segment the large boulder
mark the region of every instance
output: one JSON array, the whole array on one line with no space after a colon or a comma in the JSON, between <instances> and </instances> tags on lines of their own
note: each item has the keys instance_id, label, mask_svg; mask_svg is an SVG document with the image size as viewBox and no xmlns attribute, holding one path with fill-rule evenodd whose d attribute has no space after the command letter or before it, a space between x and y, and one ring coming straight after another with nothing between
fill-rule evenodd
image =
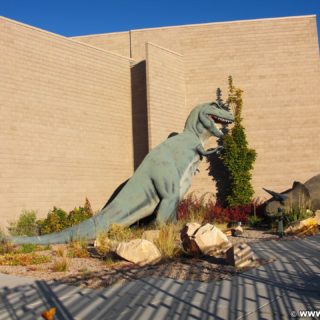
<instances>
[{"instance_id":1,"label":"large boulder","mask_svg":"<svg viewBox=\"0 0 320 320\"><path fill-rule=\"evenodd\" d=\"M184 250L191 255L202 255L202 253L199 247L195 241L194 240L193 236L195 233L201 226L199 223L187 223L180 233L180 237Z\"/></svg>"},{"instance_id":2,"label":"large boulder","mask_svg":"<svg viewBox=\"0 0 320 320\"><path fill-rule=\"evenodd\" d=\"M211 224L208 223L202 226L198 224L187 224L181 232L181 238L183 247L186 252L193 255L215 255L219 254L224 250L230 247L231 245L226 235L218 228Z\"/></svg>"},{"instance_id":3,"label":"large boulder","mask_svg":"<svg viewBox=\"0 0 320 320\"><path fill-rule=\"evenodd\" d=\"M116 249L116 254L122 258L133 263L141 265L152 264L158 262L161 258L161 254L157 247L151 242L147 240L143 239L137 239L127 242L123 242L119 243Z\"/></svg>"}]
</instances>

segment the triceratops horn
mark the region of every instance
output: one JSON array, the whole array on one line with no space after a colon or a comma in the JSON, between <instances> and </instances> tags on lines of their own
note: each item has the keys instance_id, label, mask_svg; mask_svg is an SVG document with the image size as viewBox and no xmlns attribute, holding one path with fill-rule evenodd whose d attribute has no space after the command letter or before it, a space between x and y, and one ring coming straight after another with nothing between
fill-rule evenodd
<instances>
[{"instance_id":1,"label":"triceratops horn","mask_svg":"<svg viewBox=\"0 0 320 320\"><path fill-rule=\"evenodd\" d=\"M286 198L287 200L288 196L283 194L279 193L263 188L263 190L264 190L272 196L278 201L283 202Z\"/></svg>"}]
</instances>

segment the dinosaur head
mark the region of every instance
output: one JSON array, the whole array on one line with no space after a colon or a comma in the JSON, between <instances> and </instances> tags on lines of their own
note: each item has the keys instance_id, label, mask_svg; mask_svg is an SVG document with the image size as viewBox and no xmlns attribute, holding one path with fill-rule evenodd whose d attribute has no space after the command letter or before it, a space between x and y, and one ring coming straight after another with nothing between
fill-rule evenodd
<instances>
[{"instance_id":1,"label":"dinosaur head","mask_svg":"<svg viewBox=\"0 0 320 320\"><path fill-rule=\"evenodd\" d=\"M265 189L263 189L273 197L265 202L265 213L270 216L273 216L279 212L277 211L281 208L286 211L304 208L310 208L310 199L311 201L310 193L307 187L303 184L299 182L295 181L290 189L279 193Z\"/></svg>"},{"instance_id":2,"label":"dinosaur head","mask_svg":"<svg viewBox=\"0 0 320 320\"><path fill-rule=\"evenodd\" d=\"M217 127L220 125L232 123L234 120L234 116L227 110L223 107L214 102L210 102L199 105L192 110L186 122L185 126L185 130L191 131L199 137L210 136L214 136L218 138L222 137L225 134Z\"/></svg>"}]
</instances>

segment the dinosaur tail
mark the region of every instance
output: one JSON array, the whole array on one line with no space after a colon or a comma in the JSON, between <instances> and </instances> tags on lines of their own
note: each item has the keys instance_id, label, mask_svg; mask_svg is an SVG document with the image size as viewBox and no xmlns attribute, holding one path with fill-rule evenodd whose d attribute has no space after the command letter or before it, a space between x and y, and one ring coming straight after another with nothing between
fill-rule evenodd
<instances>
[{"instance_id":1,"label":"dinosaur tail","mask_svg":"<svg viewBox=\"0 0 320 320\"><path fill-rule=\"evenodd\" d=\"M95 239L98 234L105 231L109 228L111 224L116 224L129 225L133 223L128 215L124 216L122 211L116 201L114 201L100 212L94 216L89 219L84 221L77 225L70 227L59 232L51 233L46 235L26 237L24 236L18 236L10 238L10 241L16 244L36 244L43 245L63 243L68 243L72 241L79 240L90 240Z\"/></svg>"},{"instance_id":2,"label":"dinosaur tail","mask_svg":"<svg viewBox=\"0 0 320 320\"><path fill-rule=\"evenodd\" d=\"M157 206L159 199L154 189L152 181L149 179L145 179L142 186L140 180L137 182L134 177L132 177L110 204L109 204L98 213L89 219L84 221L77 225L65 229L60 232L52 233L46 235L29 237L13 237L9 240L16 244L38 244L43 245L63 243L68 243L77 240L91 240L96 238L98 234L107 231L112 224L120 224L124 226L129 226L141 219L151 214Z\"/></svg>"}]
</instances>

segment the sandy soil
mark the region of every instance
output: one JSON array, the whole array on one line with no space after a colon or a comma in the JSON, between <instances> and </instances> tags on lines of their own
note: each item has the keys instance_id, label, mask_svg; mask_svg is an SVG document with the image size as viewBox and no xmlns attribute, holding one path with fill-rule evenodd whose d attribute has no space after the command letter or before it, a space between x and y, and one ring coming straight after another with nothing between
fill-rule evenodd
<instances>
[{"instance_id":1,"label":"sandy soil","mask_svg":"<svg viewBox=\"0 0 320 320\"><path fill-rule=\"evenodd\" d=\"M56 280L69 284L90 287L103 287L111 285L115 283L139 279L146 277L167 277L175 279L204 281L219 280L229 278L233 275L242 271L230 266L226 265L224 259L219 259L211 257L198 258L182 257L173 261L162 262L156 265L141 267L125 261L120 260L115 264L111 264L103 260L92 247L90 258L68 258L68 271L62 272L53 272L52 267L55 260L61 259L53 250L37 252L40 254L51 255L52 262L38 265L20 266L0 266L0 272L10 274L35 278L43 280ZM252 230L245 230L244 234L239 237L228 237L233 244L244 242L248 243L252 242L272 240L278 239L278 236L264 231ZM263 264L271 262L271 261L257 261L257 265Z\"/></svg>"}]
</instances>

